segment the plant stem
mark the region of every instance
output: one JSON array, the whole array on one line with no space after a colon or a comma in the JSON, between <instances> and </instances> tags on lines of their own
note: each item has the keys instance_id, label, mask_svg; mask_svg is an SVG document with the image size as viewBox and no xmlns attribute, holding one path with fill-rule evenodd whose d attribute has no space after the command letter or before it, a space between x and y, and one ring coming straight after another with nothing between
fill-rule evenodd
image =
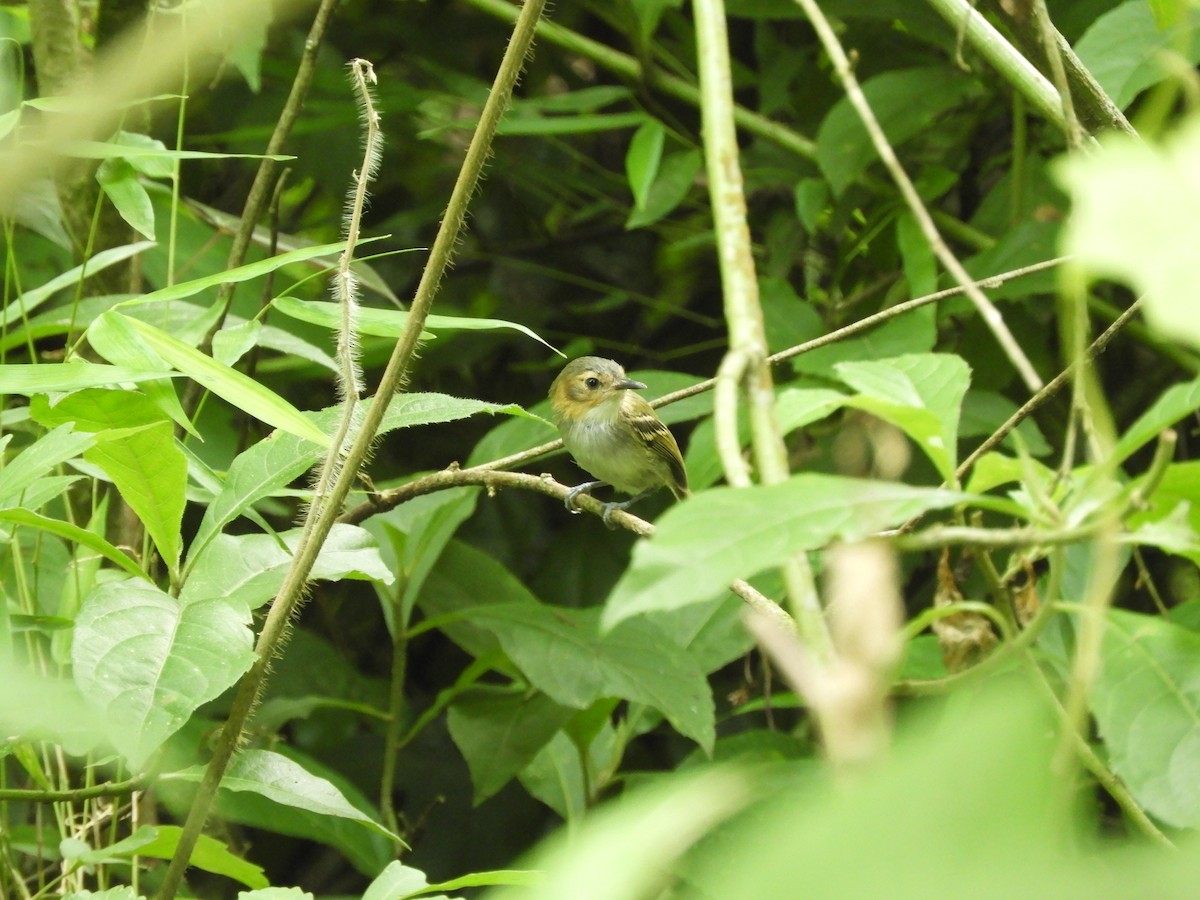
<instances>
[{"instance_id":1,"label":"plant stem","mask_svg":"<svg viewBox=\"0 0 1200 900\"><path fill-rule=\"evenodd\" d=\"M704 145L730 348L720 368L714 420L721 434L722 457L731 485L749 485L749 474L741 461L737 430L739 387L745 391L749 409L753 455L763 484L778 484L790 476L786 449L776 416L774 387L771 372L739 161L725 14L723 0L694 0ZM798 553L781 567L801 643L820 664L832 659L833 646L805 553Z\"/></svg>"},{"instance_id":2,"label":"plant stem","mask_svg":"<svg viewBox=\"0 0 1200 900\"><path fill-rule=\"evenodd\" d=\"M365 413L361 429L342 462L342 470L321 510L311 506L304 535L256 642L254 663L239 685L230 714L184 826L176 852L165 874L159 900L173 900L216 794L221 779L238 744L265 680L271 659L280 651L289 623L302 598L312 566L369 451L371 442L393 394L403 383L439 285L465 221L468 204L479 183L500 118L510 102L512 91L529 51L545 0L526 0L471 141L410 310L404 333L396 344L374 398Z\"/></svg>"}]
</instances>

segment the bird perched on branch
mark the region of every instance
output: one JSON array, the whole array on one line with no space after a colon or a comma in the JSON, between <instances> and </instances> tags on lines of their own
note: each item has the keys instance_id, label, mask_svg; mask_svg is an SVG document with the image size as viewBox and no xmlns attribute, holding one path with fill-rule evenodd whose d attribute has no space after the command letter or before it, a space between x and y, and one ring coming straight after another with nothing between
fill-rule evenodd
<instances>
[{"instance_id":1,"label":"bird perched on branch","mask_svg":"<svg viewBox=\"0 0 1200 900\"><path fill-rule=\"evenodd\" d=\"M605 483L633 497L627 501L605 503L603 519L607 526L614 510L622 510L665 485L678 500L689 495L686 471L676 439L648 403L633 391L644 389L644 384L628 378L623 368L612 360L596 357L582 357L569 362L552 383L549 393L554 419L567 450L582 468L598 479L573 487L564 499L568 509L576 514L575 498Z\"/></svg>"}]
</instances>

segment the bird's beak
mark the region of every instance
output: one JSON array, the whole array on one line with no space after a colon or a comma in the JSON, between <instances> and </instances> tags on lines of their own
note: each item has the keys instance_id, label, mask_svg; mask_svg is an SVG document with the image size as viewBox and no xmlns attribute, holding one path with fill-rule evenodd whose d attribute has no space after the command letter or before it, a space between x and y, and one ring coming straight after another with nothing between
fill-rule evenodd
<instances>
[{"instance_id":1,"label":"bird's beak","mask_svg":"<svg viewBox=\"0 0 1200 900\"><path fill-rule=\"evenodd\" d=\"M646 384L627 378L627 377L614 383L614 388L618 390L641 390L646 388Z\"/></svg>"}]
</instances>

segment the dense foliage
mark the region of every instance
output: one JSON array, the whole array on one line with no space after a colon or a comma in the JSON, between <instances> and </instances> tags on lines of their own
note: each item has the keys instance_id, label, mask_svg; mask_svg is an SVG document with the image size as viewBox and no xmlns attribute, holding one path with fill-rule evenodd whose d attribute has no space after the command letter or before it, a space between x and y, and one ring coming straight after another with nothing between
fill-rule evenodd
<instances>
[{"instance_id":1,"label":"dense foliage","mask_svg":"<svg viewBox=\"0 0 1200 900\"><path fill-rule=\"evenodd\" d=\"M182 891L198 896L534 896L550 898L1015 895L1190 896L1198 871L1193 830L1200 825L1200 471L1190 458L1200 400L1200 323L1195 297L1198 15L1185 0L987 3L820 0L829 34L791 0L728 0L724 9L659 0L554 4L547 13L486 156L479 186L460 182L501 92L493 85L520 9L501 0L150 4L27 2L0 6L0 196L5 258L0 370L0 897L168 897L196 838ZM594 502L572 517L561 497L584 476L556 446L544 394L566 356L614 357L656 398L712 379L736 358L751 372L660 407L683 447L693 496L676 506L663 490L606 530ZM696 32L725 23L755 291L728 296L738 238L712 148L718 94ZM353 456L389 359L405 370L356 479ZM846 90L850 70L915 191L905 195ZM759 330L772 356L770 384L744 349ZM452 232L457 196L470 203L464 231ZM444 278L428 275L442 248L454 253ZM964 293L951 254L984 292ZM772 477L772 452L792 474Z\"/></svg>"}]
</instances>

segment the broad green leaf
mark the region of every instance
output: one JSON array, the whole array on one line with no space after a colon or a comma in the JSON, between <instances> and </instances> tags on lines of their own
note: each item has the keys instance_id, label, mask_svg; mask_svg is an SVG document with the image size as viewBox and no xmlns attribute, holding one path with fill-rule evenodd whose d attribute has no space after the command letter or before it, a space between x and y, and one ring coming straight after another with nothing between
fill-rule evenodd
<instances>
[{"instance_id":1,"label":"broad green leaf","mask_svg":"<svg viewBox=\"0 0 1200 900\"><path fill-rule=\"evenodd\" d=\"M1200 408L1200 377L1191 381L1174 385L1163 392L1147 411L1124 431L1113 450L1114 461L1123 462L1139 449L1154 440L1163 431Z\"/></svg>"},{"instance_id":2,"label":"broad green leaf","mask_svg":"<svg viewBox=\"0 0 1200 900\"><path fill-rule=\"evenodd\" d=\"M632 210L625 224L627 230L642 228L655 223L676 209L685 199L695 184L703 166L702 155L696 149L668 154L662 161L641 205Z\"/></svg>"},{"instance_id":3,"label":"broad green leaf","mask_svg":"<svg viewBox=\"0 0 1200 900\"><path fill-rule=\"evenodd\" d=\"M219 362L148 323L126 316L127 323L168 363L235 407L272 426L309 440L321 447L328 447L329 437L313 425L310 420L283 398L248 376Z\"/></svg>"},{"instance_id":4,"label":"broad green leaf","mask_svg":"<svg viewBox=\"0 0 1200 900\"><path fill-rule=\"evenodd\" d=\"M218 534L191 566L180 597L183 602L220 597L242 604L249 609L256 609L276 595L292 563L302 532L300 528L278 535L255 534L239 535ZM345 524L335 524L322 547L309 576L312 580L373 579L389 585L396 578L381 558L373 536L365 529Z\"/></svg>"},{"instance_id":5,"label":"broad green leaf","mask_svg":"<svg viewBox=\"0 0 1200 900\"><path fill-rule=\"evenodd\" d=\"M102 469L112 480L122 497L142 522L171 573L177 573L182 547L181 528L183 512L186 503L187 463L176 442L171 424L164 419L160 423L101 433L97 443L84 452L84 459Z\"/></svg>"},{"instance_id":6,"label":"broad green leaf","mask_svg":"<svg viewBox=\"0 0 1200 900\"><path fill-rule=\"evenodd\" d=\"M80 545L94 551L136 577L147 578L145 574L134 560L97 534L68 522L44 516L25 508L0 509L0 521L37 529L59 536L72 543Z\"/></svg>"},{"instance_id":7,"label":"broad green leaf","mask_svg":"<svg viewBox=\"0 0 1200 900\"><path fill-rule=\"evenodd\" d=\"M637 208L643 208L650 188L658 172L665 141L665 127L656 119L651 118L646 120L635 132L630 142L625 159L626 176Z\"/></svg>"},{"instance_id":8,"label":"broad green leaf","mask_svg":"<svg viewBox=\"0 0 1200 900\"><path fill-rule=\"evenodd\" d=\"M820 884L822 896L844 898L888 897L908 899L956 896L968 884L967 893L992 897L1037 897L1138 896L1141 892L1108 891L1103 887L1121 867L1107 847L1102 856L1085 860L1062 853L1059 840L1066 831L1086 827L1068 814L1067 786L1051 774L1055 726L1029 686L1010 679L986 691L959 698L923 718L909 717L886 758L853 786L792 766L759 785L764 801L720 830L721 854L692 854L684 878L700 896L786 897L798 882ZM1072 886L1066 874L1089 873L1089 883ZM937 865L922 857L929 846L937 846ZM906 809L905 816L879 815L883 809ZM1020 867L1006 864L1020 858Z\"/></svg>"},{"instance_id":9,"label":"broad green leaf","mask_svg":"<svg viewBox=\"0 0 1200 900\"><path fill-rule=\"evenodd\" d=\"M733 579L749 577L785 561L796 553L820 548L835 540L855 541L897 524L918 513L962 503L969 495L951 491L817 474L802 474L776 485L745 488L713 488L668 509L657 522L654 536L636 543L631 564L612 592L603 615L606 628L644 611L674 609L718 596Z\"/></svg>"},{"instance_id":10,"label":"broad green leaf","mask_svg":"<svg viewBox=\"0 0 1200 900\"><path fill-rule=\"evenodd\" d=\"M717 825L749 805L753 797L753 783L747 773L726 769L707 769L697 773L683 774L623 794L614 804L607 804L587 817L582 833L561 831L545 841L531 861L531 867L544 871L546 876L535 883L487 893L488 900L559 900L580 895L581 886L586 886L587 900L620 900L660 896L679 857ZM787 896L787 892L780 894L756 894L735 890L726 893L697 895L727 898ZM717 856L725 857L724 848Z\"/></svg>"},{"instance_id":11,"label":"broad green leaf","mask_svg":"<svg viewBox=\"0 0 1200 900\"><path fill-rule=\"evenodd\" d=\"M295 836L334 847L365 876L372 877L394 858L396 844L365 810L371 809L370 803L347 777L282 744L276 752L255 750L291 764L287 768L268 759L258 772L242 772L244 776L228 785L223 781L216 806L217 814L224 819L278 834ZM174 780L199 782L204 776L204 768L197 766L165 777ZM305 791L312 787L312 797L305 797Z\"/></svg>"},{"instance_id":12,"label":"broad green leaf","mask_svg":"<svg viewBox=\"0 0 1200 900\"><path fill-rule=\"evenodd\" d=\"M715 738L714 708L711 691L704 675L658 626L646 620L624 623L601 635L599 609L580 610L526 603L504 603L473 607L462 612L469 622L494 633L505 652L535 686L563 705L582 710L601 698L616 697L645 704L661 712L675 729L709 750Z\"/></svg>"},{"instance_id":13,"label":"broad green leaf","mask_svg":"<svg viewBox=\"0 0 1200 900\"><path fill-rule=\"evenodd\" d=\"M479 688L459 696L449 708L446 722L450 734L467 763L474 788L473 802L477 805L496 793L532 761L543 747L576 712L557 703L544 694L536 692L516 693Z\"/></svg>"},{"instance_id":14,"label":"broad green leaf","mask_svg":"<svg viewBox=\"0 0 1200 900\"><path fill-rule=\"evenodd\" d=\"M426 619L435 619L443 623L439 629L452 641L474 657L479 658L498 650L498 641L492 631L475 623L464 615L482 603L537 605L539 601L526 585L493 556L462 541L451 539L445 546L417 595L417 603Z\"/></svg>"},{"instance_id":15,"label":"broad green leaf","mask_svg":"<svg viewBox=\"0 0 1200 900\"><path fill-rule=\"evenodd\" d=\"M908 283L911 296L916 297L932 293L937 289L938 268L936 259L928 241L920 229L911 213L905 212L896 219L896 233L897 245L901 255L905 277Z\"/></svg>"},{"instance_id":16,"label":"broad green leaf","mask_svg":"<svg viewBox=\"0 0 1200 900\"><path fill-rule=\"evenodd\" d=\"M326 816L349 819L393 840L399 839L364 812L352 805L338 788L326 779L311 773L296 761L281 754L266 750L244 749L234 757L221 781L221 790L226 791L256 793L279 804Z\"/></svg>"},{"instance_id":17,"label":"broad green leaf","mask_svg":"<svg viewBox=\"0 0 1200 900\"><path fill-rule=\"evenodd\" d=\"M140 856L158 859L170 859L174 856L183 829L179 826L162 825L158 826L142 826L130 836L113 844L95 849L81 855L77 861L86 864L95 865L115 860L127 860L134 856ZM189 859L188 865L234 879L249 887L266 887L269 883L261 867L248 862L232 853L225 844L210 836L201 834Z\"/></svg>"},{"instance_id":18,"label":"broad green leaf","mask_svg":"<svg viewBox=\"0 0 1200 900\"><path fill-rule=\"evenodd\" d=\"M28 506L26 492L34 483L66 461L78 457L95 443L95 435L75 432L70 424L62 424L41 437L5 463L0 472L0 506ZM0 374L6 369L12 367L0 367Z\"/></svg>"},{"instance_id":19,"label":"broad green leaf","mask_svg":"<svg viewBox=\"0 0 1200 900\"><path fill-rule=\"evenodd\" d=\"M81 362L55 364L6 364L0 367L0 394L17 394L29 396L54 392L65 393L98 386L113 386L128 382L141 382L172 377L173 373Z\"/></svg>"},{"instance_id":20,"label":"broad green leaf","mask_svg":"<svg viewBox=\"0 0 1200 900\"><path fill-rule=\"evenodd\" d=\"M257 320L248 320L239 324L220 329L213 337L213 356L223 364L232 366L258 343L262 330L262 324Z\"/></svg>"},{"instance_id":21,"label":"broad green leaf","mask_svg":"<svg viewBox=\"0 0 1200 900\"><path fill-rule=\"evenodd\" d=\"M99 585L85 598L77 618L73 648L74 678L89 704L102 715L108 738L137 772L166 739L179 729L202 703L212 700L237 681L253 661L249 611L220 598L184 604L148 583L131 579Z\"/></svg>"},{"instance_id":22,"label":"broad green leaf","mask_svg":"<svg viewBox=\"0 0 1200 900\"><path fill-rule=\"evenodd\" d=\"M846 405L864 409L895 425L912 438L931 459L944 479L953 482L957 456L958 424L962 401L969 383L970 369L960 357L946 354L915 354L883 360L846 362L835 365L837 376L859 393L845 400Z\"/></svg>"},{"instance_id":23,"label":"broad green leaf","mask_svg":"<svg viewBox=\"0 0 1200 900\"><path fill-rule=\"evenodd\" d=\"M1122 280L1144 297L1146 319L1165 337L1200 347L1200 304L1193 289L1200 275L1195 249L1200 237L1195 211L1200 202L1200 182L1193 176L1200 164L1200 120L1190 119L1160 147L1127 138L1107 137L1098 151L1062 160L1057 174L1072 196L1074 208L1063 233L1064 252L1073 256L1076 263L1092 275Z\"/></svg>"},{"instance_id":24,"label":"broad green leaf","mask_svg":"<svg viewBox=\"0 0 1200 900\"><path fill-rule=\"evenodd\" d=\"M380 426L380 435L395 429L421 425L442 423L459 420L476 414L485 413L493 415L504 414L544 421L541 417L535 416L516 404L499 404L468 398L461 398L433 392L417 392L400 394L392 398Z\"/></svg>"},{"instance_id":25,"label":"broad green leaf","mask_svg":"<svg viewBox=\"0 0 1200 900\"><path fill-rule=\"evenodd\" d=\"M275 431L242 453L231 463L221 491L209 504L190 548L185 576L211 542L225 526L241 515L255 503L287 485L314 465L323 455L321 449L310 442L281 431Z\"/></svg>"},{"instance_id":26,"label":"broad green leaf","mask_svg":"<svg viewBox=\"0 0 1200 900\"><path fill-rule=\"evenodd\" d=\"M534 759L519 775L520 782L529 794L548 806L567 822L574 823L582 819L588 808L588 785L582 769L579 747L561 730L541 750Z\"/></svg>"},{"instance_id":27,"label":"broad green leaf","mask_svg":"<svg viewBox=\"0 0 1200 900\"><path fill-rule=\"evenodd\" d=\"M368 529L377 535L389 566L400 577L399 609L394 602L385 603L383 610L389 628L395 635L397 626L395 618L399 613L401 630L408 627L414 605L428 575L456 530L475 510L479 495L478 488L460 487L413 499L383 514L372 517L367 524Z\"/></svg>"},{"instance_id":28,"label":"broad green leaf","mask_svg":"<svg viewBox=\"0 0 1200 900\"><path fill-rule=\"evenodd\" d=\"M1113 768L1140 803L1153 816L1174 827L1195 828L1200 822L1200 635L1158 617L1110 609L1104 638L1102 669L1093 686L1092 707Z\"/></svg>"},{"instance_id":29,"label":"broad green leaf","mask_svg":"<svg viewBox=\"0 0 1200 900\"><path fill-rule=\"evenodd\" d=\"M861 87L890 144L897 148L908 140L930 130L935 120L980 92L978 84L953 67L940 66L893 70L870 78ZM840 194L862 174L877 157L873 146L860 119L848 100L843 98L837 102L821 124L817 136L817 162L836 194Z\"/></svg>"},{"instance_id":30,"label":"broad green leaf","mask_svg":"<svg viewBox=\"0 0 1200 900\"><path fill-rule=\"evenodd\" d=\"M1127 520L1127 525L1131 532L1131 539L1141 543L1152 543L1168 551L1185 557L1200 565L1200 547L1195 546L1200 536L1200 461L1187 461L1168 465L1146 506L1134 510ZM1130 487L1137 487L1144 479L1140 478Z\"/></svg>"},{"instance_id":31,"label":"broad green leaf","mask_svg":"<svg viewBox=\"0 0 1200 900\"><path fill-rule=\"evenodd\" d=\"M144 237L151 241L155 239L155 223L153 207L148 194L131 165L125 159L108 159L101 164L96 173L96 178L102 189L127 224Z\"/></svg>"},{"instance_id":32,"label":"broad green leaf","mask_svg":"<svg viewBox=\"0 0 1200 900\"><path fill-rule=\"evenodd\" d=\"M397 860L390 863L371 883L363 894L361 900L400 900L426 893L430 888L425 874L419 870L412 868Z\"/></svg>"},{"instance_id":33,"label":"broad green leaf","mask_svg":"<svg viewBox=\"0 0 1200 900\"><path fill-rule=\"evenodd\" d=\"M824 388L786 388L778 392L776 400L776 414L782 433L786 434L825 418L842 407L849 399L844 393Z\"/></svg>"},{"instance_id":34,"label":"broad green leaf","mask_svg":"<svg viewBox=\"0 0 1200 900\"><path fill-rule=\"evenodd\" d=\"M272 305L291 318L332 329L340 328L341 316L339 304L329 301L306 301L286 296L274 298ZM436 315L428 315L424 326L435 334L440 331L509 329L521 332L562 356L555 348L530 329L520 324L497 319ZM360 307L356 319L357 333L398 339L404 331L409 313L403 310Z\"/></svg>"},{"instance_id":35,"label":"broad green leaf","mask_svg":"<svg viewBox=\"0 0 1200 900\"><path fill-rule=\"evenodd\" d=\"M1079 59L1109 97L1122 109L1127 108L1141 91L1171 76L1176 72L1167 61L1170 56L1183 55L1190 65L1200 61L1200 18L1194 10L1188 10L1186 21L1164 28L1156 20L1153 1L1128 0L1099 16L1074 46Z\"/></svg>"},{"instance_id":36,"label":"broad green leaf","mask_svg":"<svg viewBox=\"0 0 1200 900\"><path fill-rule=\"evenodd\" d=\"M52 406L46 397L39 396L32 399L30 406L32 418L45 427L55 427L70 422L75 431L95 434L120 429L128 429L168 422L165 414L144 394L129 390L98 388L90 388L72 393L59 399Z\"/></svg>"},{"instance_id":37,"label":"broad green leaf","mask_svg":"<svg viewBox=\"0 0 1200 900\"><path fill-rule=\"evenodd\" d=\"M9 325L29 314L59 290L77 285L83 277L93 275L155 246L151 240L103 250L90 257L86 266L77 266L62 273L39 287L28 290L6 305L0 312L0 325Z\"/></svg>"}]
</instances>

